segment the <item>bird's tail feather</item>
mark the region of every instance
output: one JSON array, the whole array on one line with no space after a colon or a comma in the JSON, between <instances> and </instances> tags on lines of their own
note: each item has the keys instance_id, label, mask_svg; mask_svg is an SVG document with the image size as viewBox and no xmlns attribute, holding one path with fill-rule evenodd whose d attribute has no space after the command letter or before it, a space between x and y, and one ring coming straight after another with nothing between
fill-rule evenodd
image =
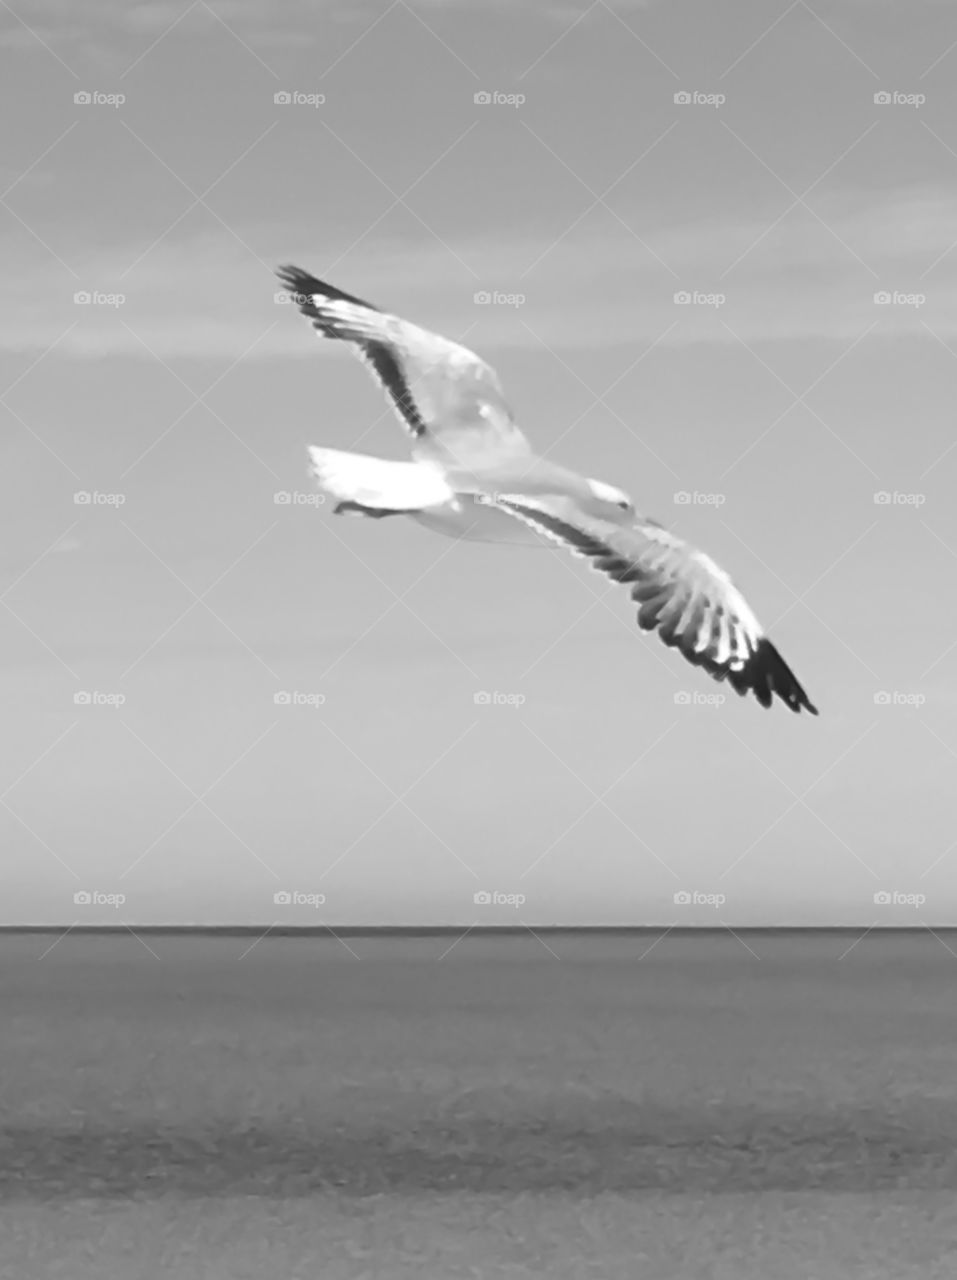
<instances>
[{"instance_id":1,"label":"bird's tail feather","mask_svg":"<svg viewBox=\"0 0 957 1280\"><path fill-rule=\"evenodd\" d=\"M417 463L387 460L364 455L309 445L310 469L324 492L339 500L365 507L395 512L416 511L448 501L452 495L449 486L438 471Z\"/></svg>"}]
</instances>

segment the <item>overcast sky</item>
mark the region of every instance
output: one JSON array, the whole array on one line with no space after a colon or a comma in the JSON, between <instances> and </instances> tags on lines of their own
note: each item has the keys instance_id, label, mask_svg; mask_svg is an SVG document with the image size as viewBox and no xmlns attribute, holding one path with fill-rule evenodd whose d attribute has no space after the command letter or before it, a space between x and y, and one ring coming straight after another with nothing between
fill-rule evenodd
<instances>
[{"instance_id":1,"label":"overcast sky","mask_svg":"<svg viewBox=\"0 0 957 1280\"><path fill-rule=\"evenodd\" d=\"M957 435L957 13L946 3L534 0L511 4L228 0L86 4L33 0L0 11L6 139L0 170L4 310L0 325L2 414L2 845L5 921L797 923L957 921L955 608ZM498 368L520 424L549 456L628 489L640 507L704 548L731 572L822 713L817 720L740 699L637 630L628 596L558 550L453 544L407 522L340 521L316 503L306 468L306 443L404 457L404 436L362 366L277 299L272 268L289 261L475 348ZM525 896L520 905L474 903L478 892Z\"/></svg>"}]
</instances>

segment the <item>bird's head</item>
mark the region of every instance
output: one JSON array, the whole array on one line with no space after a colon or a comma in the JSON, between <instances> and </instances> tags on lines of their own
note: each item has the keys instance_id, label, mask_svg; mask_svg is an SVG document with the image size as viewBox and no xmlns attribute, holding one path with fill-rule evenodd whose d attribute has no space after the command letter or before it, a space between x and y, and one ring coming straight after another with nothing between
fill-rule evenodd
<instances>
[{"instance_id":1,"label":"bird's head","mask_svg":"<svg viewBox=\"0 0 957 1280\"><path fill-rule=\"evenodd\" d=\"M634 506L628 494L614 486L595 479L589 479L588 484L593 496L601 505L612 507L618 511L630 514L634 514Z\"/></svg>"}]
</instances>

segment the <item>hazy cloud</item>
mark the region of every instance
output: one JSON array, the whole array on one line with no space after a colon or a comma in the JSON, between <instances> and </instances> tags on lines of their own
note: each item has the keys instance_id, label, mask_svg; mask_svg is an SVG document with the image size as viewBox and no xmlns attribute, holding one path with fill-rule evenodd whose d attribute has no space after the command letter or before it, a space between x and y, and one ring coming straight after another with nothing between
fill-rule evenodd
<instances>
[{"instance_id":1,"label":"hazy cloud","mask_svg":"<svg viewBox=\"0 0 957 1280\"><path fill-rule=\"evenodd\" d=\"M845 192L817 205L830 231L798 209L769 231L773 217L688 222L647 233L647 241L674 275L621 226L611 231L600 218L557 241L519 235L503 243L486 238L455 243L456 255L476 273L472 278L440 242L379 240L332 268L304 236L256 228L255 243L275 241L275 262L295 261L430 327L456 336L469 330L475 343L489 347L547 344L573 348L661 340L674 343L803 338L852 339L876 321L881 333L957 335L957 254L948 256L957 229L957 191L917 189L874 202L873 193ZM253 344L250 359L326 352L284 302L271 275L226 235L211 234L187 240L101 248L73 261L79 278L71 281L57 263L18 266L12 254L0 347L15 351L42 350L62 336L62 350L78 356L145 355L235 358Z\"/></svg>"}]
</instances>

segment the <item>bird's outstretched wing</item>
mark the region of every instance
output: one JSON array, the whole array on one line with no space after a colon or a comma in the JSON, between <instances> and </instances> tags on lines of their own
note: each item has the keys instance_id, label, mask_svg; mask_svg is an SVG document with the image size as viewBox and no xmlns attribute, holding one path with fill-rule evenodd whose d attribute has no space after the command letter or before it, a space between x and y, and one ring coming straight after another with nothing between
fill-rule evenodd
<instances>
[{"instance_id":1,"label":"bird's outstretched wing","mask_svg":"<svg viewBox=\"0 0 957 1280\"><path fill-rule=\"evenodd\" d=\"M638 623L643 630L657 630L664 644L678 648L689 662L702 667L717 680L726 679L739 695L752 692L762 706L770 708L775 694L793 711L817 712L800 683L769 639L732 579L711 559L652 521L639 517L629 526L620 526L580 513L572 499L498 494L495 504L592 563L593 567L615 581L629 585L631 597L639 604Z\"/></svg>"},{"instance_id":2,"label":"bird's outstretched wing","mask_svg":"<svg viewBox=\"0 0 957 1280\"><path fill-rule=\"evenodd\" d=\"M321 336L348 342L375 374L412 437L440 455L445 453L453 466L486 468L501 460L530 454L530 447L515 423L493 369L467 348L383 311L293 266L284 266L277 273L284 286Z\"/></svg>"}]
</instances>

